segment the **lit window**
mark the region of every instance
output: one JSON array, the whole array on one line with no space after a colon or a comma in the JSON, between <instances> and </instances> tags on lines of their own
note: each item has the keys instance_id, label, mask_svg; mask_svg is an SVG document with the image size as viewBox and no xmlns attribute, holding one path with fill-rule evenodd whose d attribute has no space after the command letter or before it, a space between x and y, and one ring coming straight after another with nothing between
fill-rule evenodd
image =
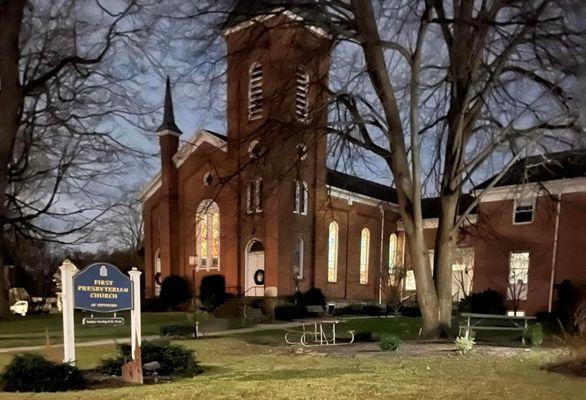
<instances>
[{"instance_id":1,"label":"lit window","mask_svg":"<svg viewBox=\"0 0 586 400\"><path fill-rule=\"evenodd\" d=\"M338 224L335 222L331 222L329 226L328 243L328 282L336 282L337 280L338 249Z\"/></svg>"},{"instance_id":2,"label":"lit window","mask_svg":"<svg viewBox=\"0 0 586 400\"><path fill-rule=\"evenodd\" d=\"M397 248L397 237L394 233L390 235L389 240L389 275L393 277L394 270L396 266Z\"/></svg>"},{"instance_id":3,"label":"lit window","mask_svg":"<svg viewBox=\"0 0 586 400\"><path fill-rule=\"evenodd\" d=\"M370 239L370 234L368 229L364 228L361 233L360 261L360 284L368 284L369 255Z\"/></svg>"},{"instance_id":4,"label":"lit window","mask_svg":"<svg viewBox=\"0 0 586 400\"><path fill-rule=\"evenodd\" d=\"M298 120L304 122L308 120L309 112L309 103L308 99L309 91L309 76L307 72L302 68L298 68L296 75L296 95L295 108L296 116Z\"/></svg>"},{"instance_id":5,"label":"lit window","mask_svg":"<svg viewBox=\"0 0 586 400\"><path fill-rule=\"evenodd\" d=\"M220 264L220 215L218 206L213 200L203 200L200 204L197 210L196 221L196 257L198 270L219 270Z\"/></svg>"},{"instance_id":6,"label":"lit window","mask_svg":"<svg viewBox=\"0 0 586 400\"><path fill-rule=\"evenodd\" d=\"M296 236L295 247L293 257L293 267L294 275L298 280L302 280L304 275L304 239L300 236Z\"/></svg>"},{"instance_id":7,"label":"lit window","mask_svg":"<svg viewBox=\"0 0 586 400\"><path fill-rule=\"evenodd\" d=\"M247 213L259 213L263 211L263 195L262 197L263 189L263 183L262 178L257 178L249 182L247 189Z\"/></svg>"},{"instance_id":8,"label":"lit window","mask_svg":"<svg viewBox=\"0 0 586 400\"><path fill-rule=\"evenodd\" d=\"M306 183L302 181L297 180L295 184L294 197L294 208L293 212L296 214L307 215L308 199L308 187Z\"/></svg>"},{"instance_id":9,"label":"lit window","mask_svg":"<svg viewBox=\"0 0 586 400\"><path fill-rule=\"evenodd\" d=\"M531 198L526 199L516 199L514 202L514 224L527 224L533 222L534 207L535 203L535 199Z\"/></svg>"},{"instance_id":10,"label":"lit window","mask_svg":"<svg viewBox=\"0 0 586 400\"><path fill-rule=\"evenodd\" d=\"M527 299L529 266L530 254L529 252L513 252L510 254L509 265L509 275L507 293L507 298L510 300L523 300Z\"/></svg>"},{"instance_id":11,"label":"lit window","mask_svg":"<svg viewBox=\"0 0 586 400\"><path fill-rule=\"evenodd\" d=\"M261 63L255 62L250 66L249 73L249 104L248 108L249 114L249 120L254 120L262 118L263 114L263 69Z\"/></svg>"}]
</instances>

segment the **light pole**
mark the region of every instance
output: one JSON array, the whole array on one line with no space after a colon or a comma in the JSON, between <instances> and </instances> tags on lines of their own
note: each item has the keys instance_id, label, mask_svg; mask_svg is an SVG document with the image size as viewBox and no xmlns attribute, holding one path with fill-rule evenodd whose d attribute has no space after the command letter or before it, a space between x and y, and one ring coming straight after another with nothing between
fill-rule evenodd
<instances>
[{"instance_id":1,"label":"light pole","mask_svg":"<svg viewBox=\"0 0 586 400\"><path fill-rule=\"evenodd\" d=\"M193 286L193 303L194 331L194 339L198 339L198 330L197 309L197 283L196 278L197 264L196 264L194 265L193 266L192 272Z\"/></svg>"}]
</instances>

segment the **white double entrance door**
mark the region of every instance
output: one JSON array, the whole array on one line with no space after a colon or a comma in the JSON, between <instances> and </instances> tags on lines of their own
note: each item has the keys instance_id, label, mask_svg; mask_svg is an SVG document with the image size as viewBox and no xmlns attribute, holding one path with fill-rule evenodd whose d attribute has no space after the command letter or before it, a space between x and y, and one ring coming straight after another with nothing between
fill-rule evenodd
<instances>
[{"instance_id":1,"label":"white double entrance door","mask_svg":"<svg viewBox=\"0 0 586 400\"><path fill-rule=\"evenodd\" d=\"M255 252L247 252L246 259L245 292L245 296L264 296L264 277L265 255L264 251L257 251Z\"/></svg>"}]
</instances>

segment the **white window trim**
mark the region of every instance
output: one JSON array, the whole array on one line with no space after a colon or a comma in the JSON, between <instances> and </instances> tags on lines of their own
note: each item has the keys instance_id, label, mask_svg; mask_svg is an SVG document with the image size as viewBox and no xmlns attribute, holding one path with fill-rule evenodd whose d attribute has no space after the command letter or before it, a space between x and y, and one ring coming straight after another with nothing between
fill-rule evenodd
<instances>
[{"instance_id":1,"label":"white window trim","mask_svg":"<svg viewBox=\"0 0 586 400\"><path fill-rule=\"evenodd\" d=\"M264 210L263 209L261 205L262 193L262 183L263 179L261 178L257 178L255 182L256 183L255 188L255 211L256 213L260 213Z\"/></svg>"},{"instance_id":2,"label":"white window trim","mask_svg":"<svg viewBox=\"0 0 586 400\"><path fill-rule=\"evenodd\" d=\"M339 244L339 226L336 221L332 221L328 227L328 240L327 278L327 283L336 283L337 281L338 260ZM334 239L333 260L333 268L330 268L330 255L332 250L330 247L332 243L330 242L332 230L331 229L334 225ZM330 280L330 270L333 270L333 280Z\"/></svg>"},{"instance_id":3,"label":"white window trim","mask_svg":"<svg viewBox=\"0 0 586 400\"><path fill-rule=\"evenodd\" d=\"M518 254L527 253L528 257L527 264L527 274L526 281L523 282L524 290L519 300L527 300L528 296L529 288L529 280L531 264L531 251L527 250L514 250L509 253L508 264L508 269L506 297L507 300L515 300L515 299L510 292L510 288L511 284L517 285L517 282L511 282L511 274L512 268L511 261L514 254Z\"/></svg>"},{"instance_id":4,"label":"white window trim","mask_svg":"<svg viewBox=\"0 0 586 400\"><path fill-rule=\"evenodd\" d=\"M248 182L246 192L246 210L247 214L259 213L263 213L263 208L260 206L261 202L262 178L256 178Z\"/></svg>"},{"instance_id":5,"label":"white window trim","mask_svg":"<svg viewBox=\"0 0 586 400\"><path fill-rule=\"evenodd\" d=\"M513 202L512 224L515 225L526 225L531 224L534 222L535 216L536 202L536 198L534 197L529 198L531 199L524 198L526 199L515 198ZM532 209L531 212L531 219L530 221L522 222L516 222L515 219L517 213L517 209L518 203L523 201L526 200L530 200Z\"/></svg>"},{"instance_id":6,"label":"white window trim","mask_svg":"<svg viewBox=\"0 0 586 400\"><path fill-rule=\"evenodd\" d=\"M160 296L161 286L161 284L157 283L155 279L157 273L162 274L162 268L161 251L159 247L155 252L154 259L154 272L153 276L154 286L154 294L156 297Z\"/></svg>"},{"instance_id":7,"label":"white window trim","mask_svg":"<svg viewBox=\"0 0 586 400\"><path fill-rule=\"evenodd\" d=\"M294 214L303 215L307 215L308 211L308 186L306 182L300 180L296 180L295 183L294 209L293 210ZM303 209L301 206L301 199L303 199Z\"/></svg>"}]
</instances>

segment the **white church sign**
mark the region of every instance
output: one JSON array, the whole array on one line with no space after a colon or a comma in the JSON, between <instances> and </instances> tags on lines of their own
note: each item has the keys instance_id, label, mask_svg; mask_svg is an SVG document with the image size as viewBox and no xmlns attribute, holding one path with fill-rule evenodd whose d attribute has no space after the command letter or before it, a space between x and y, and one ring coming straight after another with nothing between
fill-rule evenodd
<instances>
[{"instance_id":1,"label":"white church sign","mask_svg":"<svg viewBox=\"0 0 586 400\"><path fill-rule=\"evenodd\" d=\"M95 263L80 271L69 260L65 260L61 267L63 316L64 363L75 363L75 342L74 309L80 309L91 312L91 316L84 318L83 323L89 325L116 325L124 323L123 319L115 315L111 317L94 317L93 313L114 313L125 310L131 310L131 335L132 353L134 358L136 346L141 344L140 278L141 272L134 268L126 275L113 265L106 263Z\"/></svg>"}]
</instances>

